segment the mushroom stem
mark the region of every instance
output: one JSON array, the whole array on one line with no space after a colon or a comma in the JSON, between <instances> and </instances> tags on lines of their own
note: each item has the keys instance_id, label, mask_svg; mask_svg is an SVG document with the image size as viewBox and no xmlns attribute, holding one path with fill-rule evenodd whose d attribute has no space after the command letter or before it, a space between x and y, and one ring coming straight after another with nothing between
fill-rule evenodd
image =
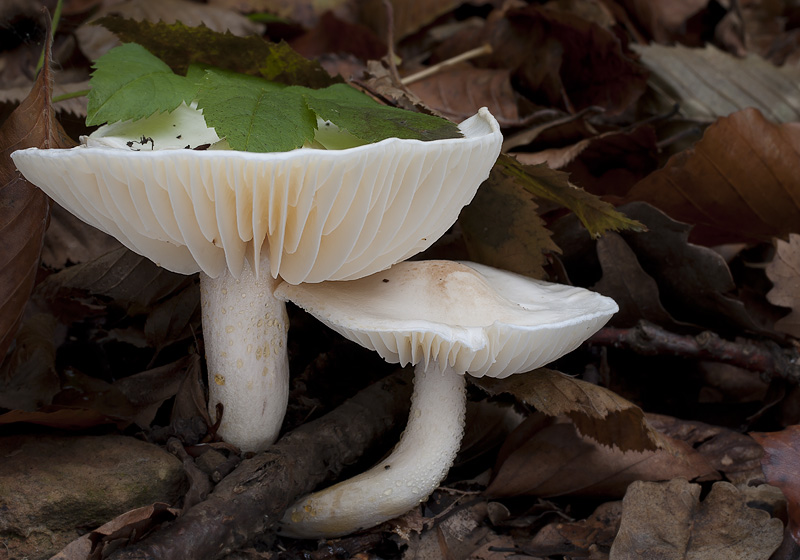
<instances>
[{"instance_id":1,"label":"mushroom stem","mask_svg":"<svg viewBox=\"0 0 800 560\"><path fill-rule=\"evenodd\" d=\"M289 369L286 345L288 322L285 304L274 297L274 289L280 281L270 277L268 263L261 262L261 275L257 276L247 261L238 279L226 269L217 279L200 272L202 317L206 358L209 378L209 409L212 419L216 414L217 403L223 404L222 420L218 432L226 441L237 446L244 451L261 451L277 440L288 402Z\"/></svg>"},{"instance_id":2,"label":"mushroom stem","mask_svg":"<svg viewBox=\"0 0 800 560\"><path fill-rule=\"evenodd\" d=\"M408 423L399 442L388 457L366 472L301 499L288 509L281 522L280 534L296 538L337 537L374 526L405 513L427 499L445 477L454 460L463 436L466 399L464 375L448 366L442 370L437 362L431 362L426 369L424 362L416 366L414 389Z\"/></svg>"}]
</instances>

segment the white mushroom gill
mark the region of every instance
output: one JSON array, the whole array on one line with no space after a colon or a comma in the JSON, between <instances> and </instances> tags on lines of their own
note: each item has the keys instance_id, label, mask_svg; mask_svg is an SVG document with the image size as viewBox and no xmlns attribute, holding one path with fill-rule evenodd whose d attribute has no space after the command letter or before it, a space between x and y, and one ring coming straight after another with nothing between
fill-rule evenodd
<instances>
[{"instance_id":1,"label":"white mushroom gill","mask_svg":"<svg viewBox=\"0 0 800 560\"><path fill-rule=\"evenodd\" d=\"M615 301L584 289L538 281L473 263L457 263L445 261L402 262L385 271L358 280L294 286L283 283L275 290L278 297L295 302L342 335L378 352L386 361L415 364L415 389L409 421L399 443L387 459L361 475L305 497L289 508L282 521L281 531L284 535L301 538L334 537L377 525L407 511L425 499L444 478L460 445L465 405L464 373L502 377L539 367L571 351L600 328L618 310Z\"/></svg>"},{"instance_id":2,"label":"white mushroom gill","mask_svg":"<svg viewBox=\"0 0 800 560\"><path fill-rule=\"evenodd\" d=\"M252 153L229 150L157 149L170 144L158 141L155 150L140 149L150 138L128 127L124 138L114 139L106 128L98 147L81 146L73 149L30 149L14 152L11 157L22 174L77 217L117 238L130 249L177 273L200 273L212 419L218 402L225 407L219 432L225 440L247 451L260 451L275 440L286 408L288 373L286 366L286 321L283 303L275 301L272 293L276 277L292 284L361 278L425 250L455 222L462 207L469 203L499 154L502 137L497 122L485 108L477 114L459 125L464 137L426 142L392 138L375 143L341 150L300 149L279 153ZM197 110L182 108L166 128L158 123L147 123L156 140L171 134L183 141L182 119L188 118L187 131L197 129ZM194 134L206 144L217 138L208 131Z\"/></svg>"}]
</instances>

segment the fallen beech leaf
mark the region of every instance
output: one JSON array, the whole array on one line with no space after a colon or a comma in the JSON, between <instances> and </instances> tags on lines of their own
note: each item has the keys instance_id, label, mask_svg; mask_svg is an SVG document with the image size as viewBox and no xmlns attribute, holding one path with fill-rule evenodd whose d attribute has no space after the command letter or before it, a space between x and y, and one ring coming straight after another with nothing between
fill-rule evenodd
<instances>
[{"instance_id":1,"label":"fallen beech leaf","mask_svg":"<svg viewBox=\"0 0 800 560\"><path fill-rule=\"evenodd\" d=\"M549 523L536 533L533 539L521 546L527 556L541 557L559 557L576 558L590 556L593 550L609 548L618 532L622 509L622 501L612 501L601 504L588 518L570 522L562 519Z\"/></svg>"},{"instance_id":2,"label":"fallen beech leaf","mask_svg":"<svg viewBox=\"0 0 800 560\"><path fill-rule=\"evenodd\" d=\"M60 270L68 266L93 260L108 252L122 247L121 243L113 237L82 221L53 201L51 205L51 213L49 226L45 238L42 253L42 264L54 270Z\"/></svg>"},{"instance_id":3,"label":"fallen beech leaf","mask_svg":"<svg viewBox=\"0 0 800 560\"><path fill-rule=\"evenodd\" d=\"M641 62L652 71L648 84L661 96L661 103L664 107L679 106L681 115L691 119L710 121L746 108L757 109L771 121L780 123L800 120L800 108L797 104L797 83L800 79L800 69L789 67L780 68L752 53L745 58L739 58L718 49L709 43L703 49L693 49L678 45L671 47L653 44L634 46L634 50L641 55Z\"/></svg>"},{"instance_id":4,"label":"fallen beech leaf","mask_svg":"<svg viewBox=\"0 0 800 560\"><path fill-rule=\"evenodd\" d=\"M549 252L560 252L559 248L553 243L543 221L537 214L537 206L530 193L494 169L487 180L481 186L472 202L462 210L459 219L470 258L475 261L535 278L543 278L545 274L543 267L546 262L545 254Z\"/></svg>"},{"instance_id":5,"label":"fallen beech leaf","mask_svg":"<svg viewBox=\"0 0 800 560\"><path fill-rule=\"evenodd\" d=\"M135 314L149 309L156 303L186 287L193 282L192 277L171 272L156 265L149 260L125 248L119 248L92 261L73 266L50 276L38 287L38 291L47 301L57 301L67 293L77 290L90 295L108 298L125 307L129 314Z\"/></svg>"},{"instance_id":6,"label":"fallen beech leaf","mask_svg":"<svg viewBox=\"0 0 800 560\"><path fill-rule=\"evenodd\" d=\"M773 288L765 295L771 304L791 308L791 313L775 322L776 330L789 334L800 339L800 235L791 233L788 243L777 239L775 257L767 266L766 271L767 277L773 282Z\"/></svg>"},{"instance_id":7,"label":"fallen beech leaf","mask_svg":"<svg viewBox=\"0 0 800 560\"><path fill-rule=\"evenodd\" d=\"M789 523L789 530L794 540L800 544L800 474L797 469L800 459L800 426L794 424L779 432L750 434L764 450L764 455L761 462L765 477L768 483L781 489L787 500Z\"/></svg>"},{"instance_id":8,"label":"fallen beech leaf","mask_svg":"<svg viewBox=\"0 0 800 560\"><path fill-rule=\"evenodd\" d=\"M566 415L575 425L580 433L605 446L612 446L624 451L637 451L654 450L664 445L660 435L649 426L640 408L607 389L566 375L555 370L541 368L526 374L511 376L505 379L477 378L472 381L491 395L506 393L550 416Z\"/></svg>"},{"instance_id":9,"label":"fallen beech leaf","mask_svg":"<svg viewBox=\"0 0 800 560\"><path fill-rule=\"evenodd\" d=\"M800 222L800 186L796 179L800 174L800 123L775 124L768 121L756 109L745 109L718 120L707 128L703 137L692 149L681 152L670 158L665 167L653 173L635 185L627 195L627 200L645 201L656 206L677 220L695 225L691 238L705 244L768 239L774 237L785 237L798 230Z\"/></svg>"},{"instance_id":10,"label":"fallen beech leaf","mask_svg":"<svg viewBox=\"0 0 800 560\"><path fill-rule=\"evenodd\" d=\"M665 483L633 482L623 498L623 513L619 532L611 548L609 559L617 560L652 558L690 558L700 560L714 560L724 558L743 560L767 560L781 543L783 536L783 524L763 510L748 507L746 498L731 484L726 482L716 482L707 497L700 502L701 487L678 478Z\"/></svg>"},{"instance_id":11,"label":"fallen beech leaf","mask_svg":"<svg viewBox=\"0 0 800 560\"><path fill-rule=\"evenodd\" d=\"M165 300L155 305L148 314L144 328L144 334L149 345L158 349L162 348L193 335L196 326L200 325L200 291L198 283L191 283Z\"/></svg>"},{"instance_id":12,"label":"fallen beech leaf","mask_svg":"<svg viewBox=\"0 0 800 560\"><path fill-rule=\"evenodd\" d=\"M623 452L616 448L610 448L578 434L573 424L565 419L546 420L540 415L532 415L511 434L500 450L492 481L486 491L487 496L494 498L535 495L543 498L568 495L576 496L621 498L630 483L637 480L661 481L679 477L690 479L717 479L718 475L706 458L683 442L663 437L669 449L639 452Z\"/></svg>"},{"instance_id":13,"label":"fallen beech leaf","mask_svg":"<svg viewBox=\"0 0 800 560\"><path fill-rule=\"evenodd\" d=\"M477 68L467 64L463 64L446 68L429 77L421 79L409 85L409 89L423 100L427 105L454 122L460 122L476 113L479 108L487 107L502 127L520 126L520 119L516 95L511 85L510 70Z\"/></svg>"},{"instance_id":14,"label":"fallen beech leaf","mask_svg":"<svg viewBox=\"0 0 800 560\"><path fill-rule=\"evenodd\" d=\"M742 485L762 476L761 463L763 452L760 446L749 436L730 429L697 421L681 419L647 412L646 417L651 426L659 432L669 437L684 442L703 455L716 470L723 474L728 481L736 485Z\"/></svg>"},{"instance_id":15,"label":"fallen beech leaf","mask_svg":"<svg viewBox=\"0 0 800 560\"><path fill-rule=\"evenodd\" d=\"M48 39L42 68L31 92L6 120L0 129L0 240L0 356L1 362L13 340L26 303L34 285L39 263L43 240L49 216L49 200L43 192L22 178L13 164L10 155L13 151L30 147L49 148L66 148L74 145L56 119L51 101L53 90L52 72L50 66L50 40ZM49 22L46 34L50 36Z\"/></svg>"},{"instance_id":16,"label":"fallen beech leaf","mask_svg":"<svg viewBox=\"0 0 800 560\"><path fill-rule=\"evenodd\" d=\"M623 53L619 39L611 32L595 24L569 13L557 11L535 5L530 5L522 8L506 10L503 17L487 23L484 37L479 37L476 45L457 45L464 50L490 41L494 51L489 58L491 67L512 69L514 81L522 93L540 105L561 107L571 111L593 106L604 107L610 114L618 114L633 104L645 90L647 71ZM460 39L456 37L453 41L457 44Z\"/></svg>"},{"instance_id":17,"label":"fallen beech leaf","mask_svg":"<svg viewBox=\"0 0 800 560\"><path fill-rule=\"evenodd\" d=\"M645 226L638 221L628 218L608 203L569 182L567 173L550 169L545 165L525 166L512 157L501 154L496 167L504 174L511 177L535 196L549 200L565 207L573 212L593 237L598 237L609 230L618 231L622 230L645 231Z\"/></svg>"},{"instance_id":18,"label":"fallen beech leaf","mask_svg":"<svg viewBox=\"0 0 800 560\"><path fill-rule=\"evenodd\" d=\"M50 559L53 560L82 560L105 557L102 553L104 547L109 546L112 550L120 545L125 545L140 539L157 526L175 519L180 513L180 509L172 508L167 504L161 503L156 503L151 506L141 507L122 514L98 528L85 534L72 542Z\"/></svg>"},{"instance_id":19,"label":"fallen beech leaf","mask_svg":"<svg viewBox=\"0 0 800 560\"><path fill-rule=\"evenodd\" d=\"M439 17L452 11L464 2L460 0L440 0L433 2L426 0L390 0L392 5L394 26L393 30L396 41L418 31L423 27L431 23ZM387 27L386 7L382 1L367 1L359 3L361 19L373 29L377 30L381 35L385 34ZM332 0L327 0L324 4L329 6Z\"/></svg>"},{"instance_id":20,"label":"fallen beech leaf","mask_svg":"<svg viewBox=\"0 0 800 560\"><path fill-rule=\"evenodd\" d=\"M728 331L734 326L757 332L761 329L755 324L741 301L731 296L736 287L731 272L722 256L709 248L689 243L691 226L675 221L657 209L645 203L631 203L619 208L628 216L645 224L649 231L643 234L623 232L622 236L634 252L644 271L657 281L661 301L665 308L676 320Z\"/></svg>"},{"instance_id":21,"label":"fallen beech leaf","mask_svg":"<svg viewBox=\"0 0 800 560\"><path fill-rule=\"evenodd\" d=\"M33 412L18 410L11 410L0 415L0 426L18 423L25 423L45 426L68 430L81 430L109 424L115 424L120 428L127 426L130 422L124 419L108 416L96 410L66 406L48 405Z\"/></svg>"},{"instance_id":22,"label":"fallen beech leaf","mask_svg":"<svg viewBox=\"0 0 800 560\"><path fill-rule=\"evenodd\" d=\"M682 0L677 2L673 0L620 0L619 2L658 43L669 43L681 38L686 39L686 25L688 20L703 10L710 0Z\"/></svg>"},{"instance_id":23,"label":"fallen beech leaf","mask_svg":"<svg viewBox=\"0 0 800 560\"><path fill-rule=\"evenodd\" d=\"M53 397L62 388L55 368L56 350L54 342L54 334L56 327L56 320L51 314L39 313L28 318L22 323L17 336L15 347L0 369L0 408L28 410L33 411L51 402Z\"/></svg>"},{"instance_id":24,"label":"fallen beech leaf","mask_svg":"<svg viewBox=\"0 0 800 560\"><path fill-rule=\"evenodd\" d=\"M603 275L600 281L592 289L617 301L620 309L611 319L610 324L620 327L636 325L642 319L668 328L677 326L677 322L669 315L660 302L658 286L655 280L643 270L634 253L621 236L613 232L609 232L598 240L596 248Z\"/></svg>"}]
</instances>

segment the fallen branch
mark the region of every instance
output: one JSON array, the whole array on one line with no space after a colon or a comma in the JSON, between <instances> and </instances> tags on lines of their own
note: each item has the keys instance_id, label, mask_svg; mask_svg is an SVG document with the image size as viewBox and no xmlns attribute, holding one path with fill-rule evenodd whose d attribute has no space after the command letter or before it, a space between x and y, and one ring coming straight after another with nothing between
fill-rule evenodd
<instances>
[{"instance_id":1,"label":"fallen branch","mask_svg":"<svg viewBox=\"0 0 800 560\"><path fill-rule=\"evenodd\" d=\"M222 480L205 500L191 508L172 524L156 532L142 541L112 554L110 560L190 560L194 559L213 560L244 546L257 535L274 528L288 506L326 480L337 476L345 466L351 465L384 435L406 419L412 387L409 374L396 374L365 389L330 413L291 432L266 451L244 461L228 476Z\"/></svg>"},{"instance_id":2,"label":"fallen branch","mask_svg":"<svg viewBox=\"0 0 800 560\"><path fill-rule=\"evenodd\" d=\"M736 366L758 373L767 381L776 376L796 383L800 381L800 352L795 348L784 348L772 341L739 339L735 341L729 341L710 331L705 331L695 336L672 333L656 325L642 321L633 328L603 328L587 341L593 345L610 346L627 349L642 355L671 355L686 358L716 361Z\"/></svg>"}]
</instances>

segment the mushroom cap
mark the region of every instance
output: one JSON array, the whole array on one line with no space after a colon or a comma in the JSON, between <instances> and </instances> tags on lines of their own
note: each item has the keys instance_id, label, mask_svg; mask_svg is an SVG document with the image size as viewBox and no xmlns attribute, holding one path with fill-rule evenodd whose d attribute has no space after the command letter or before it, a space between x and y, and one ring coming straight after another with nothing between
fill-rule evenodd
<instances>
[{"instance_id":1,"label":"mushroom cap","mask_svg":"<svg viewBox=\"0 0 800 560\"><path fill-rule=\"evenodd\" d=\"M460 263L449 261L414 261L398 263L389 269L358 280L294 286L283 283L276 289L275 296L295 303L344 336L379 353L386 361L410 364L437 362L441 369L449 365L458 372L501 378L540 367L573 350L605 324L619 308L613 300L585 289L536 280L476 263Z\"/></svg>"},{"instance_id":2,"label":"mushroom cap","mask_svg":"<svg viewBox=\"0 0 800 560\"><path fill-rule=\"evenodd\" d=\"M215 278L227 268L237 278L247 256L257 268L263 255L268 257L272 276L294 283L358 278L382 270L427 248L453 224L463 206L469 203L499 154L502 138L499 125L486 108L459 125L464 138L424 141L390 138L377 143L341 150L300 149L278 153L253 153L224 150L171 150L137 151L81 146L70 149L25 149L11 154L16 166L25 177L82 220L114 236L131 249L172 271L188 274L201 270Z\"/></svg>"}]
</instances>

